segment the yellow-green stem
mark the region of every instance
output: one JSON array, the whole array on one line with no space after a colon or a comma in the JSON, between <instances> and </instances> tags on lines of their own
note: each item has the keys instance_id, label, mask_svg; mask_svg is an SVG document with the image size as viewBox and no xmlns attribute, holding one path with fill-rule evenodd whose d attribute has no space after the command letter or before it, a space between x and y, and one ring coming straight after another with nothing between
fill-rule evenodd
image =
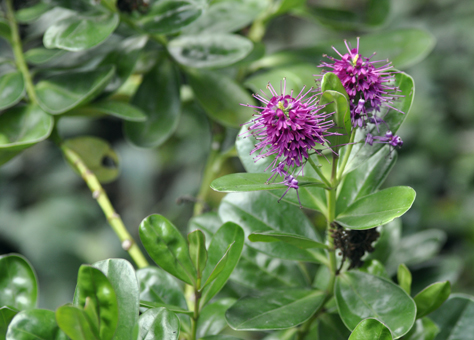
<instances>
[{"instance_id":1,"label":"yellow-green stem","mask_svg":"<svg viewBox=\"0 0 474 340\"><path fill-rule=\"evenodd\" d=\"M21 72L24 79L27 93L29 98L32 103L37 103L37 99L32 78L27 65L24 58L21 41L15 16L11 0L6 0L6 7L7 11L6 13L10 28L11 32L11 41L12 47L14 54L17 67L20 72Z\"/></svg>"},{"instance_id":2,"label":"yellow-green stem","mask_svg":"<svg viewBox=\"0 0 474 340\"><path fill-rule=\"evenodd\" d=\"M196 340L197 324L199 318L200 312L200 307L199 309L200 304L201 292L200 292L196 289L195 288L194 295L194 312L193 316L191 320L192 324L191 336L190 339L192 340Z\"/></svg>"},{"instance_id":3,"label":"yellow-green stem","mask_svg":"<svg viewBox=\"0 0 474 340\"><path fill-rule=\"evenodd\" d=\"M346 148L345 152L344 157L340 166L339 170L337 174L337 183L339 183L342 178L345 167L350 157L351 152L354 144L353 143L355 138L356 130L354 128L351 134L349 143Z\"/></svg>"},{"instance_id":4,"label":"yellow-green stem","mask_svg":"<svg viewBox=\"0 0 474 340\"><path fill-rule=\"evenodd\" d=\"M137 244L127 230L121 218L115 211L108 197L97 178L87 167L77 153L63 144L59 145L65 157L78 171L88 186L99 205L102 209L110 225L122 243L123 249L127 251L136 264L138 268L143 268L149 265L146 259Z\"/></svg>"}]
</instances>

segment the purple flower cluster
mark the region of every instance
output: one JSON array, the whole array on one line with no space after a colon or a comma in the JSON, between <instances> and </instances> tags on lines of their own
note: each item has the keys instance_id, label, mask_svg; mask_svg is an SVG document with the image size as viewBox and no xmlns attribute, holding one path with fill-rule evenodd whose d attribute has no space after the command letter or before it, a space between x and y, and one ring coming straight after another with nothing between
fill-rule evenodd
<instances>
[{"instance_id":1,"label":"purple flower cluster","mask_svg":"<svg viewBox=\"0 0 474 340\"><path fill-rule=\"evenodd\" d=\"M388 72L392 67L391 63L387 60L370 61L375 54L369 57L364 57L359 54L359 38L357 38L357 47L354 48L345 41L348 52L343 55L333 47L334 51L340 56L340 59L325 55L331 62L323 62L318 66L329 68L339 77L349 97L350 103L352 124L354 128L359 127L364 127L369 123L377 125L384 122L382 118L377 115L383 107L402 112L393 106L393 101L402 96L397 94L401 90L392 84L395 77L395 72ZM387 143L394 147L403 145L400 136L394 136L389 130L385 137L374 137L369 133L366 140L367 144L372 145L374 139L379 140L375 143Z\"/></svg>"},{"instance_id":2,"label":"purple flower cluster","mask_svg":"<svg viewBox=\"0 0 474 340\"><path fill-rule=\"evenodd\" d=\"M317 94L306 97L312 90L305 91L304 87L295 98L292 91L286 95L286 81L284 79L282 93L278 94L269 82L267 88L270 92L271 97L261 90L262 95L258 94L253 96L265 105L259 106L243 105L257 109L254 120L250 120L249 133L256 138L257 143L251 154L259 153L255 156L256 160L275 155L275 159L267 169L271 167L273 173L269 180L276 175L286 178L282 183L288 186L288 189L293 188L298 189L298 182L285 168L304 166L306 160L310 155L311 151L320 154L318 147L328 146L327 137L336 133L327 131L334 126L333 120L327 120L333 113L320 113L325 105L318 105ZM283 158L279 164L279 158Z\"/></svg>"}]
</instances>

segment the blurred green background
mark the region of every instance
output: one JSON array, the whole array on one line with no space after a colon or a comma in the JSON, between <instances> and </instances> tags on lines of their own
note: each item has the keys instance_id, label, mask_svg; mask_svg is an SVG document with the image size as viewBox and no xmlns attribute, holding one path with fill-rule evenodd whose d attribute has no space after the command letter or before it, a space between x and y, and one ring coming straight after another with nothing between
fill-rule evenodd
<instances>
[{"instance_id":1,"label":"blurred green background","mask_svg":"<svg viewBox=\"0 0 474 340\"><path fill-rule=\"evenodd\" d=\"M422 62L403 70L414 77L416 85L415 102L410 114L399 132L405 143L386 185L410 185L417 191L417 198L413 207L402 219L404 236L429 228L442 229L448 235L438 257L411 267L414 272L414 281L432 281L445 278L455 283L453 291L474 294L474 209L474 15L474 2L470 0L394 0L385 24L369 31L356 26L337 31L316 15L284 15L272 21L263 40L268 54L291 47L313 46L323 41L349 39L366 33L390 31L399 28L424 28L438 40L431 54ZM40 307L53 309L70 300L73 294L79 265L113 257L128 258L83 181L68 166L55 146L47 140L36 145L0 168L0 254L19 251L29 259L38 273L41 293ZM211 143L209 120L196 104L189 102L184 105L179 126L171 139L157 149L137 149L124 140L120 121L112 119L67 118L61 121L59 129L65 137L88 135L104 138L112 144L121 158L121 174L117 180L104 186L113 203L136 240L138 224L150 213L161 213L184 231L194 206L186 198L197 194L200 184L201 175ZM365 0L322 0L307 2L311 5L358 10ZM226 163L223 172L243 170L236 157ZM216 193L211 196L211 204L214 208L222 196ZM229 130L227 144L231 144L237 133ZM318 55L313 64L320 63Z\"/></svg>"}]
</instances>

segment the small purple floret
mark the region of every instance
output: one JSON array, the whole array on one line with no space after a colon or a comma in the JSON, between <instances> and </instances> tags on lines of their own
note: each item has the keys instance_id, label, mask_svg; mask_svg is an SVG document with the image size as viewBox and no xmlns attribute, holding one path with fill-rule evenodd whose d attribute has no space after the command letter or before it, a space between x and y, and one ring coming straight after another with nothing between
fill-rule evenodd
<instances>
[{"instance_id":1,"label":"small purple floret","mask_svg":"<svg viewBox=\"0 0 474 340\"><path fill-rule=\"evenodd\" d=\"M366 143L370 145L373 145L373 143L381 143L388 144L393 147L401 147L403 144L402 138L397 135L394 135L391 131L387 131L385 135L386 136L373 136L369 133L367 134L366 139Z\"/></svg>"},{"instance_id":2,"label":"small purple floret","mask_svg":"<svg viewBox=\"0 0 474 340\"><path fill-rule=\"evenodd\" d=\"M287 189L278 201L279 203L283 197L287 194L290 189L295 189L300 207L301 209L302 207L301 202L299 197L298 188L299 190L298 180L292 175L287 175L284 180L284 181L279 184L284 184L288 187Z\"/></svg>"}]
</instances>

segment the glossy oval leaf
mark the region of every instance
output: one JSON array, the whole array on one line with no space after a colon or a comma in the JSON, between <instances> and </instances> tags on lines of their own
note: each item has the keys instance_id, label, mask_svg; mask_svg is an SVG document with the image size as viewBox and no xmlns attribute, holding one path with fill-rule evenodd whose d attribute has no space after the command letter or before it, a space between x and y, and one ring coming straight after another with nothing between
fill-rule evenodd
<instances>
[{"instance_id":1,"label":"glossy oval leaf","mask_svg":"<svg viewBox=\"0 0 474 340\"><path fill-rule=\"evenodd\" d=\"M53 118L37 106L30 105L28 106L17 106L8 110L0 115L0 150L2 149L6 151L11 150L21 150L48 138L53 128Z\"/></svg>"},{"instance_id":2,"label":"glossy oval leaf","mask_svg":"<svg viewBox=\"0 0 474 340\"><path fill-rule=\"evenodd\" d=\"M349 173L345 176L337 197L336 208L336 215L342 212L356 200L374 192L380 187L393 167L398 157L396 151L391 151L389 146L386 146L354 170Z\"/></svg>"},{"instance_id":3,"label":"glossy oval leaf","mask_svg":"<svg viewBox=\"0 0 474 340\"><path fill-rule=\"evenodd\" d=\"M417 319L421 318L429 314L439 308L448 298L451 292L451 285L449 281L445 281L432 284L424 289L413 298L417 306Z\"/></svg>"},{"instance_id":4,"label":"glossy oval leaf","mask_svg":"<svg viewBox=\"0 0 474 340\"><path fill-rule=\"evenodd\" d=\"M189 251L191 260L193 263L197 273L198 278L201 278L201 275L206 265L208 256L206 245L205 236L203 232L199 230L196 230L188 234Z\"/></svg>"},{"instance_id":5,"label":"glossy oval leaf","mask_svg":"<svg viewBox=\"0 0 474 340\"><path fill-rule=\"evenodd\" d=\"M94 327L90 323L86 315L85 311L75 306L69 305L65 305L60 307L56 310L56 320L58 325L62 331L64 331L71 340L101 340L96 335L94 331Z\"/></svg>"},{"instance_id":6,"label":"glossy oval leaf","mask_svg":"<svg viewBox=\"0 0 474 340\"><path fill-rule=\"evenodd\" d=\"M185 0L166 0L164 1L160 1L153 3L148 13L139 20L139 25L146 31L153 34L168 34L178 32L183 28L198 19L203 11L197 2Z\"/></svg>"},{"instance_id":7,"label":"glossy oval leaf","mask_svg":"<svg viewBox=\"0 0 474 340\"><path fill-rule=\"evenodd\" d=\"M359 199L352 204L343 212L336 217L336 221L343 226L347 228L361 230L383 225L402 215L409 210L414 201L416 195L414 190L409 187L401 187L393 187L382 190L373 194L368 195Z\"/></svg>"},{"instance_id":8,"label":"glossy oval leaf","mask_svg":"<svg viewBox=\"0 0 474 340\"><path fill-rule=\"evenodd\" d=\"M16 254L9 254L7 255L0 256L0 305L20 310L35 308L37 303L38 291L36 275L31 265L23 256Z\"/></svg>"},{"instance_id":9,"label":"glossy oval leaf","mask_svg":"<svg viewBox=\"0 0 474 340\"><path fill-rule=\"evenodd\" d=\"M56 322L55 315L53 311L41 309L31 309L29 310L22 311L15 316L9 326L6 336L6 340L36 340L40 339L57 340L66 340L67 338L65 333L61 331Z\"/></svg>"},{"instance_id":10,"label":"glossy oval leaf","mask_svg":"<svg viewBox=\"0 0 474 340\"><path fill-rule=\"evenodd\" d=\"M141 222L139 230L140 238L145 248L152 259L162 268L169 273L183 281L191 285L195 284L197 278L196 271L190 258L187 242L176 227L169 221L161 215L150 215Z\"/></svg>"},{"instance_id":11,"label":"glossy oval leaf","mask_svg":"<svg viewBox=\"0 0 474 340\"><path fill-rule=\"evenodd\" d=\"M212 303L208 304L201 310L197 325L197 331L196 335L198 339L206 336L215 335L221 332L225 328L227 327L227 323L225 318L225 314L226 310L230 308L236 301L236 299L230 298L225 298L216 301Z\"/></svg>"},{"instance_id":12,"label":"glossy oval leaf","mask_svg":"<svg viewBox=\"0 0 474 340\"><path fill-rule=\"evenodd\" d=\"M128 340L132 338L133 328L138 321L139 309L139 290L137 278L133 266L127 261L123 259L107 259L93 264L94 267L100 269L107 277L116 293L118 306L118 318L119 322L113 340Z\"/></svg>"},{"instance_id":13,"label":"glossy oval leaf","mask_svg":"<svg viewBox=\"0 0 474 340\"><path fill-rule=\"evenodd\" d=\"M86 265L82 265L79 269L76 291L74 299L76 305L87 309L87 304L96 310L94 314L98 317L99 333L101 340L109 340L113 339L118 323L118 307L117 296L111 283L102 271L96 268ZM87 302L90 298L90 303Z\"/></svg>"},{"instance_id":14,"label":"glossy oval leaf","mask_svg":"<svg viewBox=\"0 0 474 340\"><path fill-rule=\"evenodd\" d=\"M174 277L157 267L146 267L148 268L143 268L136 271L137 278L139 282L140 296L140 300L166 304L176 306L187 310L187 306L182 289Z\"/></svg>"},{"instance_id":15,"label":"glossy oval leaf","mask_svg":"<svg viewBox=\"0 0 474 340\"><path fill-rule=\"evenodd\" d=\"M41 65L53 60L67 53L63 50L57 49L48 49L41 47L37 48L33 48L27 51L24 55L26 61L30 64L37 65Z\"/></svg>"},{"instance_id":16,"label":"glossy oval leaf","mask_svg":"<svg viewBox=\"0 0 474 340\"><path fill-rule=\"evenodd\" d=\"M169 42L168 49L170 53L176 61L183 65L195 68L207 68L211 67L215 68L228 66L246 57L253 50L253 43L248 39L240 35L213 33L215 34L209 34L193 36L181 36Z\"/></svg>"},{"instance_id":17,"label":"glossy oval leaf","mask_svg":"<svg viewBox=\"0 0 474 340\"><path fill-rule=\"evenodd\" d=\"M134 122L126 122L124 125L124 130L127 140L136 146L149 148L158 146L165 142L172 134L175 130L179 120L181 109L181 104L179 92L180 81L176 68L170 61L164 60L149 72L145 76L132 100L132 104L143 111L147 116L147 121L142 123Z\"/></svg>"},{"instance_id":18,"label":"glossy oval leaf","mask_svg":"<svg viewBox=\"0 0 474 340\"><path fill-rule=\"evenodd\" d=\"M69 112L68 115L75 116L75 115L84 116L90 116L94 117L97 116L108 115L128 121L135 122L143 122L147 120L147 115L143 111L138 108L134 106L124 102L107 100L88 104L87 106L81 107Z\"/></svg>"},{"instance_id":19,"label":"glossy oval leaf","mask_svg":"<svg viewBox=\"0 0 474 340\"><path fill-rule=\"evenodd\" d=\"M39 104L44 110L52 114L60 114L70 110L82 104L89 102L101 92L112 78L116 68L112 66L105 66L91 71L86 71L70 72L52 76L47 79L42 80L37 83L35 87Z\"/></svg>"},{"instance_id":20,"label":"glossy oval leaf","mask_svg":"<svg viewBox=\"0 0 474 340\"><path fill-rule=\"evenodd\" d=\"M350 335L349 340L393 340L390 330L386 327L382 323L375 319L370 319L370 318L361 321Z\"/></svg>"},{"instance_id":21,"label":"glossy oval leaf","mask_svg":"<svg viewBox=\"0 0 474 340\"><path fill-rule=\"evenodd\" d=\"M251 242L282 242L290 244L295 246L301 249L322 248L328 248L324 243L318 242L313 240L296 234L284 233L276 231L265 231L263 232L255 232L249 235L248 237Z\"/></svg>"},{"instance_id":22,"label":"glossy oval leaf","mask_svg":"<svg viewBox=\"0 0 474 340\"><path fill-rule=\"evenodd\" d=\"M14 317L18 312L17 310L9 307L4 306L0 308L0 340L5 340L8 327Z\"/></svg>"},{"instance_id":23,"label":"glossy oval leaf","mask_svg":"<svg viewBox=\"0 0 474 340\"><path fill-rule=\"evenodd\" d=\"M349 329L354 330L361 321L367 318L375 318L389 328L395 338L399 338L408 332L414 324L416 315L416 306L414 302L406 292L398 286L387 280L374 276L360 272L347 272L337 276L335 287L335 296L338 310L344 323Z\"/></svg>"},{"instance_id":24,"label":"glossy oval leaf","mask_svg":"<svg viewBox=\"0 0 474 340\"><path fill-rule=\"evenodd\" d=\"M279 291L269 291L258 294L254 294L239 300L226 312L226 319L230 327L236 330L271 330L284 329L296 326L304 322L311 317L324 301L325 296L323 292L313 290L299 289L286 289Z\"/></svg>"},{"instance_id":25,"label":"glossy oval leaf","mask_svg":"<svg viewBox=\"0 0 474 340\"><path fill-rule=\"evenodd\" d=\"M375 259L367 259L369 260L364 260L364 262L363 266L359 268L359 271L383 278L390 280L391 278L388 274L383 264L379 261ZM376 247L378 246L377 242ZM382 243L380 246L383 246Z\"/></svg>"},{"instance_id":26,"label":"glossy oval leaf","mask_svg":"<svg viewBox=\"0 0 474 340\"><path fill-rule=\"evenodd\" d=\"M441 307L430 315L430 319L432 319L439 328L440 331L435 340L453 339L460 340L469 340L474 332L474 323L471 321L474 320L474 298L470 296L459 294L454 294Z\"/></svg>"},{"instance_id":27,"label":"glossy oval leaf","mask_svg":"<svg viewBox=\"0 0 474 340\"><path fill-rule=\"evenodd\" d=\"M92 171L97 178L102 183L107 183L116 179L119 174L119 160L118 156L107 141L101 139L96 137L86 136L66 140L63 145L77 153L89 170ZM72 168L76 171L75 166L71 164Z\"/></svg>"},{"instance_id":28,"label":"glossy oval leaf","mask_svg":"<svg viewBox=\"0 0 474 340\"><path fill-rule=\"evenodd\" d=\"M216 212L209 212L197 216L190 219L188 225L188 231L190 232L194 230L199 229L205 234L206 238L206 246L208 247L210 243L212 237L222 225L223 223Z\"/></svg>"},{"instance_id":29,"label":"glossy oval leaf","mask_svg":"<svg viewBox=\"0 0 474 340\"><path fill-rule=\"evenodd\" d=\"M230 221L238 224L244 229L246 236L254 232L271 231L295 234L317 241L321 240L315 232L310 222L301 210L294 206L284 202L278 203L274 196L269 195L264 192L256 192L254 193L233 193L228 195L223 199L219 208L219 215L224 222ZM249 246L269 255L279 258L290 260L317 262L317 255L319 251L304 250L290 244L280 242L262 243L252 243L248 242Z\"/></svg>"},{"instance_id":30,"label":"glossy oval leaf","mask_svg":"<svg viewBox=\"0 0 474 340\"><path fill-rule=\"evenodd\" d=\"M23 98L25 94L25 85L23 77L20 71L3 74L0 78L0 110L3 110L12 106L19 102Z\"/></svg>"},{"instance_id":31,"label":"glossy oval leaf","mask_svg":"<svg viewBox=\"0 0 474 340\"><path fill-rule=\"evenodd\" d=\"M155 308L147 311L139 317L139 340L155 339L166 340L177 340L179 337L179 320L176 315L165 308Z\"/></svg>"},{"instance_id":32,"label":"glossy oval leaf","mask_svg":"<svg viewBox=\"0 0 474 340\"><path fill-rule=\"evenodd\" d=\"M239 261L244 244L244 231L240 226L234 223L228 222L229 223L224 223L214 235L208 249L208 262L203 273L203 282L206 282L213 275L215 268L219 266L223 257L226 256L225 263L218 269L220 273L216 273L214 281L208 283L202 292L201 304L203 306L222 289Z\"/></svg>"},{"instance_id":33,"label":"glossy oval leaf","mask_svg":"<svg viewBox=\"0 0 474 340\"><path fill-rule=\"evenodd\" d=\"M77 14L56 22L47 29L43 37L43 43L46 48L57 48L72 51L79 51L88 49L101 43L112 34L119 23L119 15L116 13L106 13L86 16Z\"/></svg>"},{"instance_id":34,"label":"glossy oval leaf","mask_svg":"<svg viewBox=\"0 0 474 340\"><path fill-rule=\"evenodd\" d=\"M214 71L200 70L193 70L188 72L189 82L195 96L198 101L210 118L228 127L238 127L249 119L252 115L252 110L246 107L241 106L240 103L251 104L255 103L250 94L231 78L225 75L222 75Z\"/></svg>"},{"instance_id":35,"label":"glossy oval leaf","mask_svg":"<svg viewBox=\"0 0 474 340\"><path fill-rule=\"evenodd\" d=\"M216 191L225 192L239 192L260 191L264 190L287 189L286 185L281 183L284 179L281 177L277 177L274 182L268 183L268 179L272 175L263 173L235 173L233 174L226 175L215 180L211 184L211 188ZM322 187L327 187L324 183L316 179L302 176L297 177L299 187L307 187L311 186Z\"/></svg>"}]
</instances>

